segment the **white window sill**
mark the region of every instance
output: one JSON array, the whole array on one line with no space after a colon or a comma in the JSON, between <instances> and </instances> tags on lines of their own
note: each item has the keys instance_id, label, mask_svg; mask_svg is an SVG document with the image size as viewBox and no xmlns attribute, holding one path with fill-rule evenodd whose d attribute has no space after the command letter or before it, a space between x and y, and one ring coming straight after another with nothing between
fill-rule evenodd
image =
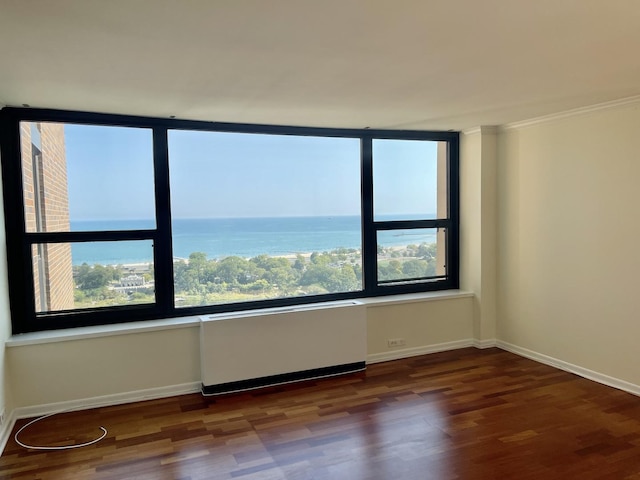
<instances>
[{"instance_id":1,"label":"white window sill","mask_svg":"<svg viewBox=\"0 0 640 480\"><path fill-rule=\"evenodd\" d=\"M194 327L198 327L201 321L199 316L125 323L36 332L14 335L5 342L6 347L15 347L78 340L119 335L124 335L147 332ZM460 290L446 290L442 291L354 299L359 303L369 307L387 306L400 304L422 302L471 297L473 293ZM242 312L234 312L234 316L242 317ZM257 314L256 310L250 310L247 314Z\"/></svg>"},{"instance_id":2,"label":"white window sill","mask_svg":"<svg viewBox=\"0 0 640 480\"><path fill-rule=\"evenodd\" d=\"M82 327L66 329L35 332L20 334L11 336L6 342L6 347L22 346L66 341L120 335L124 335L145 332L184 328L187 327L197 327L200 323L199 317L181 317L175 318L114 324Z\"/></svg>"},{"instance_id":3,"label":"white window sill","mask_svg":"<svg viewBox=\"0 0 640 480\"><path fill-rule=\"evenodd\" d=\"M367 306L384 306L407 303L426 302L431 301L451 299L471 297L475 294L471 292L460 290L444 290L440 291L416 293L412 294L407 294L386 296L363 298L358 299L358 301Z\"/></svg>"}]
</instances>

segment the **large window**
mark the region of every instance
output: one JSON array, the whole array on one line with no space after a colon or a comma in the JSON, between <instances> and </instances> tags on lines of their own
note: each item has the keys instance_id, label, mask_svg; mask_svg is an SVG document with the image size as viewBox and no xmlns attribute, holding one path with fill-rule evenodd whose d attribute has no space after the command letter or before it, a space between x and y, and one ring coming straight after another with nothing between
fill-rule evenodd
<instances>
[{"instance_id":1,"label":"large window","mask_svg":"<svg viewBox=\"0 0 640 480\"><path fill-rule=\"evenodd\" d=\"M350 130L222 124L26 109L4 109L1 113L2 164L12 312L14 332L21 332L372 296L456 288L458 283L458 135L448 132Z\"/></svg>"},{"instance_id":2,"label":"large window","mask_svg":"<svg viewBox=\"0 0 640 480\"><path fill-rule=\"evenodd\" d=\"M169 131L173 251L176 307L185 307L358 291L362 291L360 146L358 139L211 132Z\"/></svg>"},{"instance_id":3,"label":"large window","mask_svg":"<svg viewBox=\"0 0 640 480\"><path fill-rule=\"evenodd\" d=\"M374 210L377 252L377 275L378 285L384 285L435 282L447 279L447 234L450 225L448 221L449 199L447 192L448 179L447 142L397 139L374 139L372 143Z\"/></svg>"}]
</instances>

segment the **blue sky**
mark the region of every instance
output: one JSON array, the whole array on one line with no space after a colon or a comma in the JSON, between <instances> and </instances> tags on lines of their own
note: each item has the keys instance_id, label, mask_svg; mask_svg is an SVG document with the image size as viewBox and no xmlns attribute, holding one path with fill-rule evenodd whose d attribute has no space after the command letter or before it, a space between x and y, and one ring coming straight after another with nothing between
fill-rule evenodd
<instances>
[{"instance_id":1,"label":"blue sky","mask_svg":"<svg viewBox=\"0 0 640 480\"><path fill-rule=\"evenodd\" d=\"M170 131L169 136L169 148L172 206L173 215L178 218L304 216L320 215L358 215L360 210L359 139L304 137L182 131Z\"/></svg>"},{"instance_id":2,"label":"blue sky","mask_svg":"<svg viewBox=\"0 0 640 480\"><path fill-rule=\"evenodd\" d=\"M70 216L71 220L138 219L154 218L154 189L153 174L152 133L150 129L93 126L65 124L65 144L67 164Z\"/></svg>"},{"instance_id":3,"label":"blue sky","mask_svg":"<svg viewBox=\"0 0 640 480\"><path fill-rule=\"evenodd\" d=\"M358 215L360 211L359 139L306 137L186 131L169 131L169 138L172 214L174 218L255 217L330 215ZM154 210L152 140L151 129L76 125L67 124L65 130L71 220L152 219ZM374 182L376 215L403 214L398 217L435 212L436 142L397 141L377 140L374 144Z\"/></svg>"},{"instance_id":4,"label":"blue sky","mask_svg":"<svg viewBox=\"0 0 640 480\"><path fill-rule=\"evenodd\" d=\"M409 219L416 216L425 215L433 219L437 210L437 142L396 140L379 140L373 140L374 211L374 216L376 220L381 216L393 216L393 220Z\"/></svg>"}]
</instances>

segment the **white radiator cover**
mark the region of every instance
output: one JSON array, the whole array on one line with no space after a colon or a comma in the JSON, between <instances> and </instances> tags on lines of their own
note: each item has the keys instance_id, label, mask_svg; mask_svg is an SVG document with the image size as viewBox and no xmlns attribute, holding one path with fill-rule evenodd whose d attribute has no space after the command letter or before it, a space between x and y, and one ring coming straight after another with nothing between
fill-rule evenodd
<instances>
[{"instance_id":1,"label":"white radiator cover","mask_svg":"<svg viewBox=\"0 0 640 480\"><path fill-rule=\"evenodd\" d=\"M363 370L367 352L366 317L365 306L359 301L341 301L317 304L258 310L239 313L220 314L201 317L201 372L204 393L212 389L217 393L224 393L291 381L286 374L296 377L296 372L307 372L308 376L292 379L297 380L325 375L330 371L327 367L352 366L351 371ZM323 369L327 371L312 372Z\"/></svg>"}]
</instances>

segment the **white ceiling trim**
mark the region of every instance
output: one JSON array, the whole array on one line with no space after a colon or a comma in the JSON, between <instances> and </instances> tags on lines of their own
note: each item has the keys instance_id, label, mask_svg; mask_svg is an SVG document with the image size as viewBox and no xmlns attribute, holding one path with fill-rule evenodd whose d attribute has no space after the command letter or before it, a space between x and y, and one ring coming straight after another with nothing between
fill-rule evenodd
<instances>
[{"instance_id":1,"label":"white ceiling trim","mask_svg":"<svg viewBox=\"0 0 640 480\"><path fill-rule=\"evenodd\" d=\"M499 127L495 126L480 126L467 129L461 131L462 135L467 135L482 134L493 135L497 134Z\"/></svg>"},{"instance_id":2,"label":"white ceiling trim","mask_svg":"<svg viewBox=\"0 0 640 480\"><path fill-rule=\"evenodd\" d=\"M544 123L551 122L567 118L604 110L619 108L640 103L640 95L634 96L578 108L543 116L532 118L527 120L509 123L499 126L499 131L505 131L524 128Z\"/></svg>"}]
</instances>

